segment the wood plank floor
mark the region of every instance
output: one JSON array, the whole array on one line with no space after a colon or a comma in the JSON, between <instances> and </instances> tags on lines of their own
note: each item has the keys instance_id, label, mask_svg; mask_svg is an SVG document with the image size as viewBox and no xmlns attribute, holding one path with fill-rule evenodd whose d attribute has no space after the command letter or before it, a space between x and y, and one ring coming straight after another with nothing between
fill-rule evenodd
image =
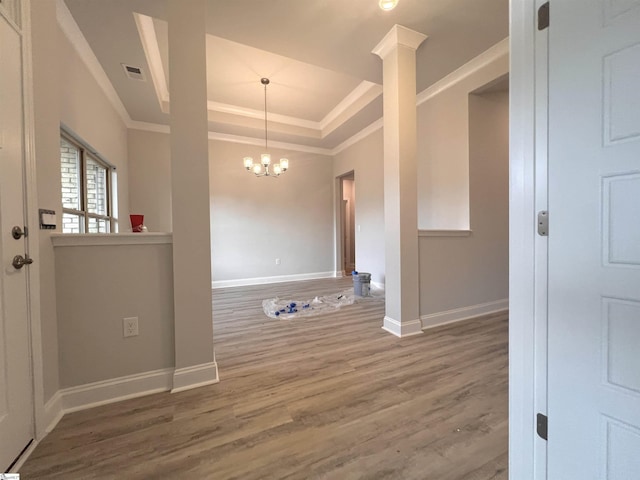
<instances>
[{"instance_id":1,"label":"wood plank floor","mask_svg":"<svg viewBox=\"0 0 640 480\"><path fill-rule=\"evenodd\" d=\"M263 286L214 290L214 333L221 383L176 394L162 393L66 415L21 468L22 479L140 479L163 478L215 479L397 479L478 480L507 479L507 316L503 313L430 330L422 335L399 339L380 329L385 307L383 300L371 300L345 307L331 315L277 321L263 315L260 301L277 295L302 300L348 288L350 279L332 279Z\"/></svg>"}]
</instances>

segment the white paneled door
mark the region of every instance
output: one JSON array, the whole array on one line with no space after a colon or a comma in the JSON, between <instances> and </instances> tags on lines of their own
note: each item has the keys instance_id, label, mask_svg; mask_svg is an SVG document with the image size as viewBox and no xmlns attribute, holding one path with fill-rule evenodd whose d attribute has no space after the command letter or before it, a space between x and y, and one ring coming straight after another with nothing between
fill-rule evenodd
<instances>
[{"instance_id":1,"label":"white paneled door","mask_svg":"<svg viewBox=\"0 0 640 480\"><path fill-rule=\"evenodd\" d=\"M549 38L549 263L548 478L552 480L640 480L640 0L551 0Z\"/></svg>"},{"instance_id":2,"label":"white paneled door","mask_svg":"<svg viewBox=\"0 0 640 480\"><path fill-rule=\"evenodd\" d=\"M30 441L33 437L33 402L30 360L30 346L27 301L27 265L17 269L13 264L17 254L25 258L26 242L24 237L14 238L12 231L14 225L24 230L24 146L21 37L15 25L9 23L4 17L0 16L0 257L1 261L0 286L0 472L4 472Z\"/></svg>"}]
</instances>

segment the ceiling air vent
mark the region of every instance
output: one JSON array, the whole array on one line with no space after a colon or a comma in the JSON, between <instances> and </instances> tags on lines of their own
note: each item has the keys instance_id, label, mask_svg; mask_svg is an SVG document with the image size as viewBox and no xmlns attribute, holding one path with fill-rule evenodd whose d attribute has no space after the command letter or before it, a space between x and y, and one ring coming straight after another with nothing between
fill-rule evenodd
<instances>
[{"instance_id":1,"label":"ceiling air vent","mask_svg":"<svg viewBox=\"0 0 640 480\"><path fill-rule=\"evenodd\" d=\"M130 66L132 65L121 64L127 76L131 79L142 81L145 81L146 79L142 70L140 67Z\"/></svg>"}]
</instances>

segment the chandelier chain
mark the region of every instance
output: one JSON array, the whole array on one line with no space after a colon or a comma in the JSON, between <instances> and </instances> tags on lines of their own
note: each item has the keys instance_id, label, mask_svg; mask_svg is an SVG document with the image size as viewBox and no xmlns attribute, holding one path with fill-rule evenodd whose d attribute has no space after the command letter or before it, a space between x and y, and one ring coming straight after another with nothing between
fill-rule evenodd
<instances>
[{"instance_id":1,"label":"chandelier chain","mask_svg":"<svg viewBox=\"0 0 640 480\"><path fill-rule=\"evenodd\" d=\"M267 150L267 100L267 83L264 83L264 96L265 116L265 150Z\"/></svg>"}]
</instances>

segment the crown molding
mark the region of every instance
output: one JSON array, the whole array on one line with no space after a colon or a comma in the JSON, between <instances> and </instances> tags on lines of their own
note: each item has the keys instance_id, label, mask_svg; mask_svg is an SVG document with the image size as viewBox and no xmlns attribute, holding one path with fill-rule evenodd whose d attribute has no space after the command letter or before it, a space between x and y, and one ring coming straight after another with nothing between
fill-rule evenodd
<instances>
[{"instance_id":1,"label":"crown molding","mask_svg":"<svg viewBox=\"0 0 640 480\"><path fill-rule=\"evenodd\" d=\"M324 138L351 118L365 106L382 94L382 86L368 81L363 81L342 100L320 121L313 121L291 116L274 113L269 113L269 118L276 123L314 130L318 131L318 138ZM155 91L161 110L165 113L169 113L170 103L170 97L152 17L134 13L136 24L152 79ZM262 120L265 116L263 111L212 101L207 101L208 112L214 112L234 115L242 117Z\"/></svg>"},{"instance_id":2,"label":"crown molding","mask_svg":"<svg viewBox=\"0 0 640 480\"><path fill-rule=\"evenodd\" d=\"M262 120L264 120L264 111L247 108L219 102L209 101L207 103L207 107L209 111L229 114ZM273 113L269 113L269 120L275 122L298 127L320 131L320 123L285 115Z\"/></svg>"},{"instance_id":3,"label":"crown molding","mask_svg":"<svg viewBox=\"0 0 640 480\"><path fill-rule=\"evenodd\" d=\"M170 126L132 120L101 65L63 0L56 0L56 13L59 26L128 129L170 134ZM319 122L315 122L277 114L270 114L273 119L279 118L281 123L320 130L322 139L341 125L381 94L382 86L364 80ZM494 61L509 53L509 36L418 94L417 99L417 107ZM143 15L135 14L136 22L152 77L155 90L162 108L168 106L168 91L161 62L153 23L149 24L147 20L138 21ZM383 127L383 119L380 118L334 148L330 149L283 142L271 142L272 147L302 152L331 156L336 155ZM428 37L400 25L395 25L372 52L383 58L387 53L386 49L401 44L415 49ZM263 119L263 113L231 105L213 102L208 102L220 112ZM209 139L252 145L262 145L262 139L213 132L209 132ZM349 110L359 102L365 102L350 115ZM331 129L330 124L342 115L341 122ZM155 44L156 53L152 53L155 47L144 44L152 40ZM155 77L156 73L159 79L157 87Z\"/></svg>"},{"instance_id":4,"label":"crown molding","mask_svg":"<svg viewBox=\"0 0 640 480\"><path fill-rule=\"evenodd\" d=\"M502 57L509 54L509 38L507 37L445 77L421 92L417 96L417 106L421 105L438 94ZM295 144L276 142L271 142L273 147L332 156L337 155L383 127L383 118L380 118L332 149L326 149ZM262 139L210 132L208 138L218 140L253 145L262 145ZM169 126L141 122L131 122L135 124L129 128L156 132L169 133ZM361 83L356 90L364 89Z\"/></svg>"},{"instance_id":5,"label":"crown molding","mask_svg":"<svg viewBox=\"0 0 640 480\"><path fill-rule=\"evenodd\" d=\"M235 135L209 131L208 134L208 139L232 143L236 143L248 145L264 146L264 138L258 138ZM269 146L275 148L300 152L317 154L327 156L333 156L332 149L323 148L284 142L270 141ZM150 123L146 122L132 121L129 129L155 133L170 134L170 126L168 125Z\"/></svg>"},{"instance_id":6,"label":"crown molding","mask_svg":"<svg viewBox=\"0 0 640 480\"><path fill-rule=\"evenodd\" d=\"M329 112L320 122L320 127L322 131L321 137L324 138L341 126L360 111L366 106L381 95L383 91L382 85L367 81L363 81Z\"/></svg>"},{"instance_id":7,"label":"crown molding","mask_svg":"<svg viewBox=\"0 0 640 480\"><path fill-rule=\"evenodd\" d=\"M338 154L362 140L383 127L383 118L380 118L362 130L343 142L332 150L331 149L331 154L334 156Z\"/></svg>"},{"instance_id":8,"label":"crown molding","mask_svg":"<svg viewBox=\"0 0 640 480\"><path fill-rule=\"evenodd\" d=\"M419 106L440 93L458 83L493 62L509 55L509 36L502 40L438 81L417 95L417 105Z\"/></svg>"},{"instance_id":9,"label":"crown molding","mask_svg":"<svg viewBox=\"0 0 640 480\"><path fill-rule=\"evenodd\" d=\"M156 33L153 18L148 16L137 13L133 13L136 24L147 62L156 94L161 110L164 111L165 105L169 100L169 92L163 67Z\"/></svg>"},{"instance_id":10,"label":"crown molding","mask_svg":"<svg viewBox=\"0 0 640 480\"><path fill-rule=\"evenodd\" d=\"M170 127L169 125L150 123L148 122L132 121L128 128L131 129L152 132L157 133L170 134Z\"/></svg>"},{"instance_id":11,"label":"crown molding","mask_svg":"<svg viewBox=\"0 0 640 480\"><path fill-rule=\"evenodd\" d=\"M168 133L168 126L132 120L101 65L63 0L56 0L57 19L59 26L114 108L128 128L163 133ZM342 125L382 93L382 86L368 81L363 81L341 101L320 121L312 121L290 116L272 113L269 116L272 121L286 125L316 130L319 138L324 138ZM154 88L161 110L165 113L169 113L169 92L152 17L134 13L134 18L148 65ZM209 101L207 107L209 111L262 120L265 112L218 102ZM328 149L319 149L325 156ZM296 150L307 147L298 144Z\"/></svg>"},{"instance_id":12,"label":"crown molding","mask_svg":"<svg viewBox=\"0 0 640 480\"><path fill-rule=\"evenodd\" d=\"M58 23L63 33L67 38L104 93L111 104L126 126L130 125L131 119L127 111L101 65L63 0L56 0L56 15Z\"/></svg>"},{"instance_id":13,"label":"crown molding","mask_svg":"<svg viewBox=\"0 0 640 480\"><path fill-rule=\"evenodd\" d=\"M417 106L421 105L430 99L493 62L509 54L509 36L502 40L443 78L418 94L417 97ZM333 149L331 154L336 155L383 127L383 118L380 118Z\"/></svg>"},{"instance_id":14,"label":"crown molding","mask_svg":"<svg viewBox=\"0 0 640 480\"><path fill-rule=\"evenodd\" d=\"M276 141L269 141L269 147L300 152L317 154L327 156L332 156L332 150L324 148ZM216 140L225 142L259 146L264 146L264 139L226 134L210 131L207 137L211 140Z\"/></svg>"},{"instance_id":15,"label":"crown molding","mask_svg":"<svg viewBox=\"0 0 640 480\"><path fill-rule=\"evenodd\" d=\"M427 35L415 31L401 25L395 24L380 42L371 52L383 59L397 46L404 46L409 48L415 50L428 38Z\"/></svg>"}]
</instances>

